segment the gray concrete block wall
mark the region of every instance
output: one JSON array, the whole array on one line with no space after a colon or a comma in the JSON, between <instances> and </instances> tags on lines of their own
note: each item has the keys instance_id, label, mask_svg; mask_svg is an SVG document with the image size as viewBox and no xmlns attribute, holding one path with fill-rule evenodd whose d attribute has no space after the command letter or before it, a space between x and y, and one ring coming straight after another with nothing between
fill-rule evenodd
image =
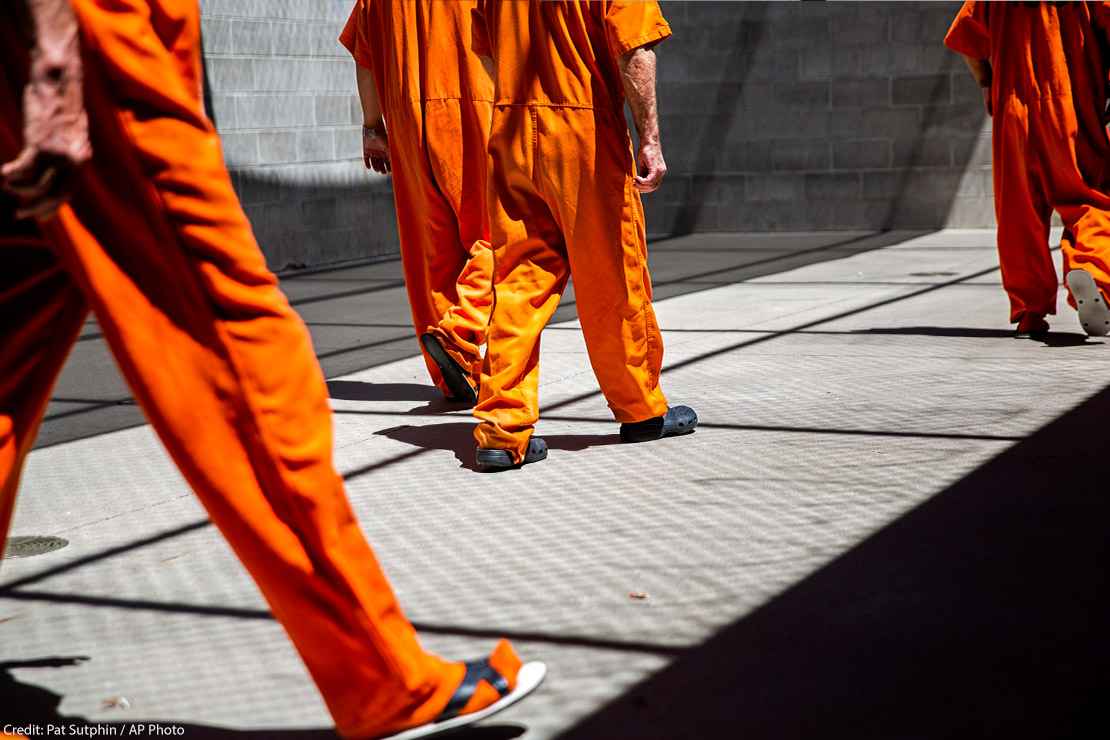
<instances>
[{"instance_id":1,"label":"gray concrete block wall","mask_svg":"<svg viewBox=\"0 0 1110 740\"><path fill-rule=\"evenodd\" d=\"M660 234L696 231L910 228L993 225L989 119L982 110L980 94L958 57L944 49L942 40L959 2L829 3L662 2L675 36L658 47L660 123L669 172L662 190L644 199L649 231Z\"/></svg>"},{"instance_id":2,"label":"gray concrete block wall","mask_svg":"<svg viewBox=\"0 0 1110 740\"><path fill-rule=\"evenodd\" d=\"M203 41L210 107L223 140L225 157L244 208L272 269L286 270L396 254L397 240L390 180L365 170L361 160L361 112L355 87L353 61L336 40L352 6L351 0L201 0Z\"/></svg>"},{"instance_id":3,"label":"gray concrete block wall","mask_svg":"<svg viewBox=\"0 0 1110 740\"><path fill-rule=\"evenodd\" d=\"M662 1L675 36L658 47L661 124L669 173L661 191L644 198L649 231L656 235L696 231L921 228L992 225L989 125L977 89L958 58L941 44L958 2L815 3L709 2ZM204 44L211 105L242 202L273 269L280 269L394 254L398 248L390 180L364 170L360 156L359 113L352 60L336 41L352 0L202 0Z\"/></svg>"}]
</instances>

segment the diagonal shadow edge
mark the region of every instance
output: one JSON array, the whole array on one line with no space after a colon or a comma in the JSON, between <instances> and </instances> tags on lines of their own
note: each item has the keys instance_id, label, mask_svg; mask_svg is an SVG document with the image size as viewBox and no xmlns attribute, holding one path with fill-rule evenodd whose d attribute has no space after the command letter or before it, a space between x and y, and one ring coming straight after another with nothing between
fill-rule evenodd
<instances>
[{"instance_id":1,"label":"diagonal shadow edge","mask_svg":"<svg viewBox=\"0 0 1110 740\"><path fill-rule=\"evenodd\" d=\"M834 239L830 243L712 270L680 278L663 280L656 283L656 288L677 289L659 300L711 290L719 285L703 285L690 289L695 283L688 284L686 290L680 289L688 280L749 270L755 271L733 280L733 284L822 261L846 258L862 252L883 249L920 237L931 232L925 230L898 230L894 231L874 231L839 239L834 231L822 235ZM147 423L144 415L136 407L129 412L134 416L130 421L114 422L106 429L100 429L91 433L61 434L59 438L46 443L37 441L34 449L39 450L124 429L139 427ZM413 341L414 347L410 356L418 356L419 352L411 335L407 334L399 337L345 347L317 354L318 360L327 360L401 342ZM396 281L390 284L308 297L298 301L291 301L291 305L298 306L310 303L355 296L403 287L403 281ZM110 399L88 407L57 412L46 417L43 422L56 422L64 418L83 417L122 405L130 398ZM325 368L326 375L330 378L371 368L383 363L395 361L397 357L390 357L354 368L345 368L339 372ZM576 318L575 301L569 300L559 306L553 321L567 321ZM101 338L97 335L86 335L90 339ZM775 269L775 264L784 262L780 269Z\"/></svg>"},{"instance_id":2,"label":"diagonal shadow edge","mask_svg":"<svg viewBox=\"0 0 1110 740\"><path fill-rule=\"evenodd\" d=\"M822 318L794 327L735 343L726 347L692 357L664 368L662 372L666 373L733 351L758 344L826 323L929 293L997 271L997 266L986 269L913 291L877 301L827 317ZM345 474L348 480L374 471L387 464L401 461L429 451L423 448L410 452L404 453L382 463L376 463ZM579 394L542 409L541 416L557 409L572 405L600 394L600 390Z\"/></svg>"},{"instance_id":3,"label":"diagonal shadow edge","mask_svg":"<svg viewBox=\"0 0 1110 740\"><path fill-rule=\"evenodd\" d=\"M699 646L559 735L559 739L679 740L712 737L743 737L751 740L820 737L884 738L1041 737L1099 737L1110 727L1101 706L1110 682L1110 643L1104 636L1110 617L1110 542L1104 527L1110 516L1110 497L1095 462L1106 459L1110 443L1101 432L1110 410L1109 386L884 527L777 596L718 631Z\"/></svg>"},{"instance_id":4,"label":"diagonal shadow edge","mask_svg":"<svg viewBox=\"0 0 1110 740\"><path fill-rule=\"evenodd\" d=\"M269 609L132 599L107 596L22 590L0 590L0 599L21 602L36 602L139 611L192 616L217 617L251 620L275 620ZM418 633L482 639L506 639L523 642L534 642L563 646L583 647L611 651L667 656L674 657L688 650L687 646L631 640L612 640L583 635L550 633L534 631L478 627L418 621L411 622Z\"/></svg>"},{"instance_id":5,"label":"diagonal shadow edge","mask_svg":"<svg viewBox=\"0 0 1110 740\"><path fill-rule=\"evenodd\" d=\"M70 561L49 567L7 583L0 583L0 597L17 588L39 582L60 574L74 570L83 566L184 535L209 526L213 523L207 517L172 528L116 546L110 547ZM342 473L343 480L349 481L426 453L427 449L417 449L400 453L377 462L361 466Z\"/></svg>"}]
</instances>

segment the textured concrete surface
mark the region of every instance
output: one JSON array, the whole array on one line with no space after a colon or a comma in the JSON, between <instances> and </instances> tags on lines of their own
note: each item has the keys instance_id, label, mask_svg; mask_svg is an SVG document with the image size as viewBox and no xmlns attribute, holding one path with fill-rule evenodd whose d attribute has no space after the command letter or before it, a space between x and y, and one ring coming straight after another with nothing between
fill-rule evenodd
<instances>
[{"instance_id":1,"label":"textured concrete surface","mask_svg":"<svg viewBox=\"0 0 1110 740\"><path fill-rule=\"evenodd\" d=\"M569 302L543 339L540 431L553 449L547 462L491 477L471 472L470 418L437 402L401 323L388 265L286 281L325 353L356 346L332 377L337 463L368 536L429 647L451 657L481 654L499 634L513 636L523 654L549 662L551 679L536 695L470 738L539 738L1103 737L1108 726L1100 708L1110 664L1106 641L1108 553L1105 486L1090 472L1106 470L1105 417L1110 411L1106 342L1080 336L1073 312L1065 308L1043 342L1012 338L996 268L992 231L870 234L702 235L656 243L658 315L666 337L665 391L699 410L703 426L690 437L637 446L620 445L589 368ZM327 713L277 624L146 426L60 441L31 453L11 533L66 537L70 546L38 557L5 560L0 578L0 693L18 698L3 710L23 717L183 723L189 736L326 736ZM66 392L117 392L96 338L75 357ZM56 431L82 417L76 414L49 422Z\"/></svg>"},{"instance_id":2,"label":"textured concrete surface","mask_svg":"<svg viewBox=\"0 0 1110 740\"><path fill-rule=\"evenodd\" d=\"M958 2L739 3L665 0L663 8L675 35L658 48L661 130L670 173L660 193L648 199L647 226L656 235L698 232L937 228L944 226L993 226L989 120L983 112L979 91L956 55L946 52L941 42ZM223 138L226 158L245 208L273 270L296 269L396 253L396 233L390 180L366 171L360 162L359 113L352 61L336 41L352 0L201 0L209 105Z\"/></svg>"}]
</instances>

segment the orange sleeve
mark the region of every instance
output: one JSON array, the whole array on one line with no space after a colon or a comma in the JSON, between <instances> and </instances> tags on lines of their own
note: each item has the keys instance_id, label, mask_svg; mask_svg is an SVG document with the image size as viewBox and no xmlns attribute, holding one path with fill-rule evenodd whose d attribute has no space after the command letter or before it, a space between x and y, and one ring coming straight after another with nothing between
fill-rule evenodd
<instances>
[{"instance_id":1,"label":"orange sleeve","mask_svg":"<svg viewBox=\"0 0 1110 740\"><path fill-rule=\"evenodd\" d=\"M367 25L369 21L368 0L357 0L338 40L351 54L358 65L369 69L373 67L370 51L371 47L367 31Z\"/></svg>"},{"instance_id":2,"label":"orange sleeve","mask_svg":"<svg viewBox=\"0 0 1110 740\"><path fill-rule=\"evenodd\" d=\"M611 53L616 59L637 48L654 44L665 39L671 35L671 30L660 9L657 0L612 0L607 7L605 15L606 32Z\"/></svg>"},{"instance_id":3,"label":"orange sleeve","mask_svg":"<svg viewBox=\"0 0 1110 740\"><path fill-rule=\"evenodd\" d=\"M945 45L954 51L976 59L989 59L991 55L991 43L988 19L989 3L976 0L966 0L957 14L944 40Z\"/></svg>"},{"instance_id":4,"label":"orange sleeve","mask_svg":"<svg viewBox=\"0 0 1110 740\"><path fill-rule=\"evenodd\" d=\"M472 10L471 37L471 52L479 56L493 57L492 49L487 22L487 3L480 0Z\"/></svg>"}]
</instances>

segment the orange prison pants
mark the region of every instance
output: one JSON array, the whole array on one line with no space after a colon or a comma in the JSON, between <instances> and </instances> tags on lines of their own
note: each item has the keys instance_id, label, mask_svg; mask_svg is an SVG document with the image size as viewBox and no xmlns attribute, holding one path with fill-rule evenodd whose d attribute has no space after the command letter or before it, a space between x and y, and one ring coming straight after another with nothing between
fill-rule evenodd
<instances>
[{"instance_id":1,"label":"orange prison pants","mask_svg":"<svg viewBox=\"0 0 1110 740\"><path fill-rule=\"evenodd\" d=\"M81 171L73 202L41 226L13 220L11 202L0 202L0 460L0 546L9 526L21 466L30 448L57 375L90 309L94 312L123 373L163 443L261 589L313 676L342 735L374 735L431 720L441 711L463 676L463 665L446 663L422 650L360 530L331 461L332 435L326 390L305 329L267 269L225 171L218 137L202 111L196 78L198 12L194 0L73 0L84 35L86 99L95 159ZM27 51L10 23L0 24L0 161L11 161L22 147L21 93L27 77Z\"/></svg>"},{"instance_id":2,"label":"orange prison pants","mask_svg":"<svg viewBox=\"0 0 1110 740\"><path fill-rule=\"evenodd\" d=\"M1070 96L1046 96L1026 102L1000 90L995 108L993 136L993 168L998 244L1003 284L1011 302L1011 321L1019 321L1023 313L1054 314L1059 281L1047 243L1052 211L1057 210L1066 228L1062 244L1065 274L1072 269L1088 270L1105 295L1110 296L1110 187L1110 142L1101 128L1099 136L1079 138L1075 134L1075 114Z\"/></svg>"},{"instance_id":3,"label":"orange prison pants","mask_svg":"<svg viewBox=\"0 0 1110 740\"><path fill-rule=\"evenodd\" d=\"M407 107L387 112L388 118L395 201L404 274L416 333L433 332L454 360L471 373L473 384L478 384L482 355L493 300L491 288L492 266L486 202L487 144L492 104L456 98L424 101L423 112ZM446 392L438 367L425 352L425 360L434 382Z\"/></svg>"},{"instance_id":4,"label":"orange prison pants","mask_svg":"<svg viewBox=\"0 0 1110 740\"><path fill-rule=\"evenodd\" d=\"M625 122L607 109L534 105L496 106L491 136L491 242L494 248L494 305L475 416L481 421L475 432L479 447L509 449L520 463L538 417L539 335L559 303L569 275L574 278L577 309L593 370L617 421L638 422L667 413L667 402L659 386L663 347L651 301L643 211L639 194L633 187L633 161Z\"/></svg>"}]
</instances>

